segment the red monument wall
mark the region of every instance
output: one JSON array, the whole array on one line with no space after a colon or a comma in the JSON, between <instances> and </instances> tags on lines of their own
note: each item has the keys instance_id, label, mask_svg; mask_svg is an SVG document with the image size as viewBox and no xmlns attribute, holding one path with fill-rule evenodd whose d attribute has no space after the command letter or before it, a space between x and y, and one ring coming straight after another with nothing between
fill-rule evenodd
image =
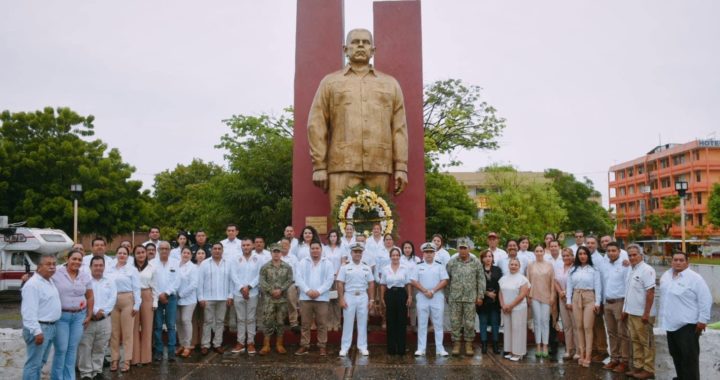
<instances>
[{"instance_id":1,"label":"red monument wall","mask_svg":"<svg viewBox=\"0 0 720 380\"><path fill-rule=\"evenodd\" d=\"M408 177L409 185L403 194L395 198L400 227L398 234L401 240L411 240L417 244L425 240L425 198L424 165L422 57L421 10L419 1L383 1L374 3L374 34L376 49L374 64L378 69L395 77L403 89L408 127L409 149ZM343 0L298 0L297 8L295 86L294 94L295 120L293 158L293 211L292 222L297 234L306 223L306 217L329 216L328 195L312 184L312 169L307 138L307 119L312 100L321 79L327 74L342 68L344 61L342 47L344 43Z\"/></svg>"}]
</instances>

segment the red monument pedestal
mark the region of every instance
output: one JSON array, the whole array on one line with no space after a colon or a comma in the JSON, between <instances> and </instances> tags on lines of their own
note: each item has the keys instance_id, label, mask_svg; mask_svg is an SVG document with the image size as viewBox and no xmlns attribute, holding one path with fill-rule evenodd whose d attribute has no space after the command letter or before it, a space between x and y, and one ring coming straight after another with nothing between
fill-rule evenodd
<instances>
[{"instance_id":1,"label":"red monument pedestal","mask_svg":"<svg viewBox=\"0 0 720 380\"><path fill-rule=\"evenodd\" d=\"M419 1L409 0L405 1L382 1L374 3L374 36L376 48L374 63L379 70L395 77L403 90L408 128L408 142L409 146L408 169L409 184L404 193L392 199L396 205L396 219L400 230L393 232L402 240L412 240L416 245L425 241L425 194L424 161L423 107L421 9ZM319 83L325 75L341 69L344 64L343 49L345 34L343 20L343 0L298 0L297 7L295 85L294 95L295 121L293 156L293 209L292 222L297 231L306 225L315 223L323 217L331 224L328 195L312 184L312 166L310 158L307 131L307 121L310 107ZM327 228L338 228L329 224Z\"/></svg>"}]
</instances>

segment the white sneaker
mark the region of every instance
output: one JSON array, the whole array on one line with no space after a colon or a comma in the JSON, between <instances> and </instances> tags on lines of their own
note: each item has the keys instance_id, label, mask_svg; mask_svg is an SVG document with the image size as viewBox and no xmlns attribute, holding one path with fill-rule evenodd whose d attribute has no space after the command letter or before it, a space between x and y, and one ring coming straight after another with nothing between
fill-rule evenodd
<instances>
[{"instance_id":1,"label":"white sneaker","mask_svg":"<svg viewBox=\"0 0 720 380\"><path fill-rule=\"evenodd\" d=\"M425 356L425 352L423 351L418 350L413 354L416 356Z\"/></svg>"},{"instance_id":2,"label":"white sneaker","mask_svg":"<svg viewBox=\"0 0 720 380\"><path fill-rule=\"evenodd\" d=\"M339 357L346 357L347 355L347 351L341 350L339 353Z\"/></svg>"},{"instance_id":3,"label":"white sneaker","mask_svg":"<svg viewBox=\"0 0 720 380\"><path fill-rule=\"evenodd\" d=\"M514 362L518 362L521 358L520 356L513 356L509 359Z\"/></svg>"},{"instance_id":4,"label":"white sneaker","mask_svg":"<svg viewBox=\"0 0 720 380\"><path fill-rule=\"evenodd\" d=\"M504 356L504 358L509 359L510 359L514 356L512 354L508 354Z\"/></svg>"},{"instance_id":5,"label":"white sneaker","mask_svg":"<svg viewBox=\"0 0 720 380\"><path fill-rule=\"evenodd\" d=\"M449 355L449 353L447 351L443 350L438 352L437 351L437 356L445 357Z\"/></svg>"},{"instance_id":6,"label":"white sneaker","mask_svg":"<svg viewBox=\"0 0 720 380\"><path fill-rule=\"evenodd\" d=\"M369 356L369 351L366 349L360 351L361 353L361 355L365 356Z\"/></svg>"}]
</instances>

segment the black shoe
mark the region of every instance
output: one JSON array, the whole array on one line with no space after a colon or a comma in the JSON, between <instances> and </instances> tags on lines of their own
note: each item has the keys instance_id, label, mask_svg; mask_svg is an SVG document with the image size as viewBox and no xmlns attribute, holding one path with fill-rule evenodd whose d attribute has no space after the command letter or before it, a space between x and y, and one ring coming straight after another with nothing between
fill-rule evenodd
<instances>
[{"instance_id":1,"label":"black shoe","mask_svg":"<svg viewBox=\"0 0 720 380\"><path fill-rule=\"evenodd\" d=\"M83 377L82 376L81 380L93 380L91 377L87 376Z\"/></svg>"},{"instance_id":2,"label":"black shoe","mask_svg":"<svg viewBox=\"0 0 720 380\"><path fill-rule=\"evenodd\" d=\"M498 342L493 342L493 353L496 354L500 354L500 351Z\"/></svg>"},{"instance_id":3,"label":"black shoe","mask_svg":"<svg viewBox=\"0 0 720 380\"><path fill-rule=\"evenodd\" d=\"M106 379L104 375L101 373L99 374L98 374L92 379L95 380L104 380Z\"/></svg>"},{"instance_id":4,"label":"black shoe","mask_svg":"<svg viewBox=\"0 0 720 380\"><path fill-rule=\"evenodd\" d=\"M301 333L301 329L299 325L295 325L297 326L291 326L291 331L297 334Z\"/></svg>"},{"instance_id":5,"label":"black shoe","mask_svg":"<svg viewBox=\"0 0 720 380\"><path fill-rule=\"evenodd\" d=\"M175 355L168 355L168 362L176 362L176 360L177 360Z\"/></svg>"},{"instance_id":6,"label":"black shoe","mask_svg":"<svg viewBox=\"0 0 720 380\"><path fill-rule=\"evenodd\" d=\"M156 355L158 354L154 355L153 359L154 361L159 362L163 360L163 356L161 355Z\"/></svg>"},{"instance_id":7,"label":"black shoe","mask_svg":"<svg viewBox=\"0 0 720 380\"><path fill-rule=\"evenodd\" d=\"M103 368L105 368L110 367L111 363L106 359L104 357L103 362Z\"/></svg>"},{"instance_id":8,"label":"black shoe","mask_svg":"<svg viewBox=\"0 0 720 380\"><path fill-rule=\"evenodd\" d=\"M481 342L481 352L482 354L486 354L488 349L488 343L486 342Z\"/></svg>"}]
</instances>

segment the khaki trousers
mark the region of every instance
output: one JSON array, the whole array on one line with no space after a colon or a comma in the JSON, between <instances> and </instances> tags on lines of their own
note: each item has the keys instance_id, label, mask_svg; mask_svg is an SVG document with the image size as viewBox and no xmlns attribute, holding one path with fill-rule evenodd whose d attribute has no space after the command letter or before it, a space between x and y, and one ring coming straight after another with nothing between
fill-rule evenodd
<instances>
[{"instance_id":1,"label":"khaki trousers","mask_svg":"<svg viewBox=\"0 0 720 380\"><path fill-rule=\"evenodd\" d=\"M223 342L224 318L228 309L226 301L207 301L204 310L204 320L202 340L201 344L203 348L210 348L211 338L212 337L212 342L215 348L221 347ZM215 335L212 336L213 331Z\"/></svg>"},{"instance_id":2,"label":"khaki trousers","mask_svg":"<svg viewBox=\"0 0 720 380\"><path fill-rule=\"evenodd\" d=\"M132 364L147 364L152 362L152 346L153 324L154 313L153 312L153 296L151 288L141 290L141 301L140 311L134 319L134 324L132 346L133 346L132 355Z\"/></svg>"},{"instance_id":3,"label":"khaki trousers","mask_svg":"<svg viewBox=\"0 0 720 380\"><path fill-rule=\"evenodd\" d=\"M124 351L124 361L131 361L133 353L134 318L132 314L134 301L132 292L124 292L117 295L117 301L111 316L112 332L110 343L111 349L111 358L114 362L120 360L120 343L121 337Z\"/></svg>"},{"instance_id":4,"label":"khaki trousers","mask_svg":"<svg viewBox=\"0 0 720 380\"><path fill-rule=\"evenodd\" d=\"M196 306L193 314L192 327L193 329L191 346L194 347L201 343L202 339L204 319L204 309L196 304Z\"/></svg>"},{"instance_id":5,"label":"khaki trousers","mask_svg":"<svg viewBox=\"0 0 720 380\"><path fill-rule=\"evenodd\" d=\"M100 321L91 321L83 333L78 349L78 367L81 378L88 377L93 378L103 372L103 362L105 353L111 333L111 322L110 318L106 318Z\"/></svg>"},{"instance_id":6,"label":"khaki trousers","mask_svg":"<svg viewBox=\"0 0 720 380\"><path fill-rule=\"evenodd\" d=\"M577 344L577 339L575 333L575 325L571 311L567 310L565 302L567 301L563 298L559 307L560 311L560 315L562 322L566 351L568 353L571 355L575 355Z\"/></svg>"},{"instance_id":7,"label":"khaki trousers","mask_svg":"<svg viewBox=\"0 0 720 380\"><path fill-rule=\"evenodd\" d=\"M301 340L300 345L306 348L310 346L312 321L315 321L317 328L318 347L322 348L326 346L327 340L327 322L329 306L329 302L319 301L300 301L300 312L302 325L301 334Z\"/></svg>"},{"instance_id":8,"label":"khaki trousers","mask_svg":"<svg viewBox=\"0 0 720 380\"><path fill-rule=\"evenodd\" d=\"M329 304L328 321L327 323L329 328L339 330L341 325L342 313L341 307L340 307L338 298L329 300ZM336 282L334 282L331 289L336 291Z\"/></svg>"},{"instance_id":9,"label":"khaki trousers","mask_svg":"<svg viewBox=\"0 0 720 380\"><path fill-rule=\"evenodd\" d=\"M288 314L289 322L290 326L298 326L298 317L299 297L298 288L294 284L289 287L287 292L288 304Z\"/></svg>"},{"instance_id":10,"label":"khaki trousers","mask_svg":"<svg viewBox=\"0 0 720 380\"><path fill-rule=\"evenodd\" d=\"M611 304L607 303L604 306L604 315L609 338L610 348L611 360L616 362L620 361L624 363L628 363L630 348L630 342L626 322L622 320L622 312L624 301L619 301Z\"/></svg>"},{"instance_id":11,"label":"khaki trousers","mask_svg":"<svg viewBox=\"0 0 720 380\"><path fill-rule=\"evenodd\" d=\"M593 354L598 354L607 355L608 351L607 332L603 313L599 314L596 314L593 327L593 341L592 350Z\"/></svg>"},{"instance_id":12,"label":"khaki trousers","mask_svg":"<svg viewBox=\"0 0 720 380\"><path fill-rule=\"evenodd\" d=\"M593 332L595 317L594 309L595 299L595 294L594 290L577 289L572 296L573 322L575 322L575 334L577 338L578 346L578 354L584 358L591 350L593 343Z\"/></svg>"},{"instance_id":13,"label":"khaki trousers","mask_svg":"<svg viewBox=\"0 0 720 380\"><path fill-rule=\"evenodd\" d=\"M653 329L654 317L651 316L649 324L643 324L641 316L629 315L627 321L628 328L632 342L632 350L633 368L642 369L646 371L654 373L655 351L655 347Z\"/></svg>"},{"instance_id":14,"label":"khaki trousers","mask_svg":"<svg viewBox=\"0 0 720 380\"><path fill-rule=\"evenodd\" d=\"M377 187L386 192L391 193L389 188L391 176L391 174L383 173L368 173L343 172L339 173L330 173L328 176L328 192L331 210L335 207L339 197L340 197L345 189L362 184L364 184L371 189Z\"/></svg>"}]
</instances>

